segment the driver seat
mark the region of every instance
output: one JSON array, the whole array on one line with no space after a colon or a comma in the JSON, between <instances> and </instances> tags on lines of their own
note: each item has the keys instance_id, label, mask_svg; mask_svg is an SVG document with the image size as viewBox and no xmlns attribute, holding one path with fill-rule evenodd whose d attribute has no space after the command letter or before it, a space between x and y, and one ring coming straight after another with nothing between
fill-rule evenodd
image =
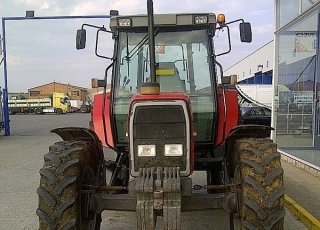
<instances>
[{"instance_id":1,"label":"driver seat","mask_svg":"<svg viewBox=\"0 0 320 230\"><path fill-rule=\"evenodd\" d=\"M156 82L160 84L160 88L161 92L185 92L185 87L184 83L185 82L180 79L178 70L173 62L159 62L158 66L156 69Z\"/></svg>"}]
</instances>

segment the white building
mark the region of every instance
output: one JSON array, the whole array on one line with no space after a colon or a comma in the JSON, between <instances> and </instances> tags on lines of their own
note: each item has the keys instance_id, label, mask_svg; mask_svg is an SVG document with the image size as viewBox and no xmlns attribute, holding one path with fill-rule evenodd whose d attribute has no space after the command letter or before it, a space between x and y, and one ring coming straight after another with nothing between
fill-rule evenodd
<instances>
[{"instance_id":1,"label":"white building","mask_svg":"<svg viewBox=\"0 0 320 230\"><path fill-rule=\"evenodd\" d=\"M272 108L273 98L273 88L272 84L274 49L274 43L275 42L271 41L251 54L228 69L224 72L224 76L236 75L237 81L236 87L238 88L239 96L239 103L244 104L251 103L268 107Z\"/></svg>"}]
</instances>

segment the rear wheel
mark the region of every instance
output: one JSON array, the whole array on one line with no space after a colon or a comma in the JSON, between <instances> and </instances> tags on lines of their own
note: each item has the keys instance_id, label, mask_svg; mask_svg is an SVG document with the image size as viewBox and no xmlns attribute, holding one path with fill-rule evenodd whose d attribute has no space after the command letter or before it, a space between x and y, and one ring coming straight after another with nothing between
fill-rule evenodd
<instances>
[{"instance_id":1,"label":"rear wheel","mask_svg":"<svg viewBox=\"0 0 320 230\"><path fill-rule=\"evenodd\" d=\"M280 160L280 155L277 151L277 146L268 139L241 139L236 142L236 152L238 159L238 163L234 174L234 178L239 187L237 190L238 208L238 214L231 214L231 229L247 229L251 230L256 229L261 229L279 230L283 229L285 212L283 198L284 194L283 173Z\"/></svg>"},{"instance_id":2,"label":"rear wheel","mask_svg":"<svg viewBox=\"0 0 320 230\"><path fill-rule=\"evenodd\" d=\"M12 109L8 109L8 114L11 115L15 114L13 110Z\"/></svg>"},{"instance_id":3,"label":"rear wheel","mask_svg":"<svg viewBox=\"0 0 320 230\"><path fill-rule=\"evenodd\" d=\"M38 115L42 114L42 109L38 108L36 110L35 108L35 113Z\"/></svg>"},{"instance_id":4,"label":"rear wheel","mask_svg":"<svg viewBox=\"0 0 320 230\"><path fill-rule=\"evenodd\" d=\"M89 149L93 149L87 142L79 141L63 141L55 144L49 147L49 153L44 156L44 165L40 172L41 177L40 181L40 185L37 191L39 198L39 204L36 212L39 217L39 229L44 230L61 230L66 229L99 230L101 222L101 214L87 213L88 208L86 204L88 193L83 193L84 185L96 185L96 175L99 164L98 159L94 158Z\"/></svg>"}]
</instances>

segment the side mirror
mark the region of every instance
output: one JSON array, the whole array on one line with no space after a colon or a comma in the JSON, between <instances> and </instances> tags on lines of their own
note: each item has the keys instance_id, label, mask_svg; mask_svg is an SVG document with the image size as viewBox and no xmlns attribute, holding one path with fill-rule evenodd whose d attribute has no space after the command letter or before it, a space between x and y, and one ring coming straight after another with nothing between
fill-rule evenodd
<instances>
[{"instance_id":1,"label":"side mirror","mask_svg":"<svg viewBox=\"0 0 320 230\"><path fill-rule=\"evenodd\" d=\"M252 37L251 24L247 22L244 22L239 24L240 34L240 38L242 43L243 42L250 43L252 41Z\"/></svg>"},{"instance_id":2,"label":"side mirror","mask_svg":"<svg viewBox=\"0 0 320 230\"><path fill-rule=\"evenodd\" d=\"M77 29L76 42L76 48L77 50L82 49L84 49L86 45L86 30L84 29L79 29L78 31Z\"/></svg>"}]
</instances>

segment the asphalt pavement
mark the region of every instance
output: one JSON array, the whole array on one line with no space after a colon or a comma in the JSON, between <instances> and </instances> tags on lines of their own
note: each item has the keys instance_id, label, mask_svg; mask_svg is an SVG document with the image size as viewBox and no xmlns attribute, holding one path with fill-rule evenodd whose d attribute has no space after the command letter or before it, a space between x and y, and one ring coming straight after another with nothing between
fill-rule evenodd
<instances>
[{"instance_id":1,"label":"asphalt pavement","mask_svg":"<svg viewBox=\"0 0 320 230\"><path fill-rule=\"evenodd\" d=\"M38 218L35 212L37 208L38 197L36 190L39 185L39 170L43 164L43 155L48 152L48 147L54 143L61 140L58 136L49 132L52 128L72 126L83 127L88 127L89 114L44 115L15 115L10 117L11 131L11 136L4 136L0 133L0 211L0 230L38 229ZM305 182L310 180L310 176L300 172L296 174L292 172L293 168L284 164L285 168L285 185L287 193L294 191L296 195L289 195L304 204L306 209L313 203L316 212L320 204L315 190L308 188L309 184ZM182 229L188 230L199 229L203 230L210 229L229 229L228 220L228 216L223 210L212 210L214 211L195 212L182 214ZM134 212L126 212L104 211L101 230L115 229L122 230L135 229L136 223ZM287 210L287 214L285 218L285 230L301 230L308 229ZM195 173L194 177L204 178L196 173ZM317 177L318 181L314 181L315 185L320 185ZM159 225L160 227L162 219L158 218ZM305 198L301 200L297 199L301 196Z\"/></svg>"}]
</instances>

